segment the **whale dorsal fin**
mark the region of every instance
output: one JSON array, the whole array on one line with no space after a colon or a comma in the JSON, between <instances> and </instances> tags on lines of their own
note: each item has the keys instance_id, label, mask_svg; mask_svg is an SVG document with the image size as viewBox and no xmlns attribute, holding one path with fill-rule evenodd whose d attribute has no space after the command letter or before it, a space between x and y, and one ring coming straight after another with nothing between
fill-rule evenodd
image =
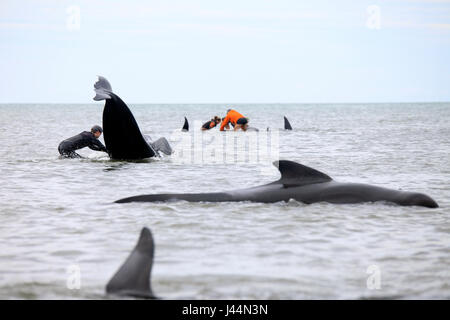
<instances>
[{"instance_id":1,"label":"whale dorsal fin","mask_svg":"<svg viewBox=\"0 0 450 320\"><path fill-rule=\"evenodd\" d=\"M185 121L183 127L182 126L182 131L189 131L189 124L187 119L185 116Z\"/></svg>"},{"instance_id":2,"label":"whale dorsal fin","mask_svg":"<svg viewBox=\"0 0 450 320\"><path fill-rule=\"evenodd\" d=\"M284 116L284 129L287 130L292 130L292 127L286 116Z\"/></svg>"},{"instance_id":3,"label":"whale dorsal fin","mask_svg":"<svg viewBox=\"0 0 450 320\"><path fill-rule=\"evenodd\" d=\"M154 243L152 233L148 228L144 227L141 232L138 242L131 253L123 264L107 284L106 291L108 293L146 298L155 298L152 291L150 282L152 265L153 265L154 247Z\"/></svg>"},{"instance_id":4,"label":"whale dorsal fin","mask_svg":"<svg viewBox=\"0 0 450 320\"><path fill-rule=\"evenodd\" d=\"M273 163L279 170L281 174L281 179L275 182L278 183L282 183L286 187L290 187L325 182L330 181L333 179L325 174L312 168L303 165L292 161L284 160L280 160Z\"/></svg>"}]
</instances>

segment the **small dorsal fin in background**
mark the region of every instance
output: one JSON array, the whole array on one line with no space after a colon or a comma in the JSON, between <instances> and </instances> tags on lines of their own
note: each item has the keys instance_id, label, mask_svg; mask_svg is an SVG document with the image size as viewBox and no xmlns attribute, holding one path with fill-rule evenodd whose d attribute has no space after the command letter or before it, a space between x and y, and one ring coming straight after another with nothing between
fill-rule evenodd
<instances>
[{"instance_id":1,"label":"small dorsal fin in background","mask_svg":"<svg viewBox=\"0 0 450 320\"><path fill-rule=\"evenodd\" d=\"M102 76L98 76L98 80L97 81L94 85L96 95L93 99L96 101L99 101L107 99L111 99L112 88L109 82L106 78Z\"/></svg>"},{"instance_id":2,"label":"small dorsal fin in background","mask_svg":"<svg viewBox=\"0 0 450 320\"><path fill-rule=\"evenodd\" d=\"M185 116L185 121L183 127L182 126L182 131L189 131L189 124L187 119Z\"/></svg>"},{"instance_id":3,"label":"small dorsal fin in background","mask_svg":"<svg viewBox=\"0 0 450 320\"><path fill-rule=\"evenodd\" d=\"M283 160L273 162L274 166L278 167L281 174L281 179L274 183L282 183L286 187L299 186L304 185L325 182L330 181L333 179L325 174L312 168L303 165L292 161Z\"/></svg>"},{"instance_id":4,"label":"small dorsal fin in background","mask_svg":"<svg viewBox=\"0 0 450 320\"><path fill-rule=\"evenodd\" d=\"M144 227L141 232L138 242L133 250L124 263L114 275L108 283L106 287L106 292L112 294L124 295L137 297L154 299L156 298L152 292L150 280L154 254L154 243L152 233L148 228Z\"/></svg>"},{"instance_id":5,"label":"small dorsal fin in background","mask_svg":"<svg viewBox=\"0 0 450 320\"><path fill-rule=\"evenodd\" d=\"M292 130L291 124L289 122L286 116L284 116L284 129L287 130Z\"/></svg>"}]
</instances>

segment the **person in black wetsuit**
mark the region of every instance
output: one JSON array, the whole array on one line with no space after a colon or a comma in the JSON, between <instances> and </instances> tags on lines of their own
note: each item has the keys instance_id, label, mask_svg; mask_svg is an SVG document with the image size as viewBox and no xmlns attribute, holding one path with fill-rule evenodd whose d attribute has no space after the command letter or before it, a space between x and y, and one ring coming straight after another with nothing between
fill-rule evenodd
<instances>
[{"instance_id":1,"label":"person in black wetsuit","mask_svg":"<svg viewBox=\"0 0 450 320\"><path fill-rule=\"evenodd\" d=\"M83 158L74 151L82 148L87 147L93 150L98 151L108 152L106 148L98 139L101 135L103 130L100 126L96 125L92 127L90 132L84 131L79 134L65 140L60 143L58 147L58 150L61 155L62 156L70 158Z\"/></svg>"},{"instance_id":2,"label":"person in black wetsuit","mask_svg":"<svg viewBox=\"0 0 450 320\"><path fill-rule=\"evenodd\" d=\"M216 116L210 120L202 125L201 130L209 130L213 128L218 124L221 122L221 118L217 116Z\"/></svg>"}]
</instances>

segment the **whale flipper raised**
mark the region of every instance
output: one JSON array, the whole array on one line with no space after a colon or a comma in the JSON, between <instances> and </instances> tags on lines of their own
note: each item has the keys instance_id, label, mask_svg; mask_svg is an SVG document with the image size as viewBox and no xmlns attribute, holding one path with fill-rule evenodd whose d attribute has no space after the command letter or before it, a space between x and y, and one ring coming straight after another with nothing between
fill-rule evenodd
<instances>
[{"instance_id":1,"label":"whale flipper raised","mask_svg":"<svg viewBox=\"0 0 450 320\"><path fill-rule=\"evenodd\" d=\"M151 231L148 228L144 227L141 232L140 237L137 244L124 263L115 274L108 283L106 287L106 293L113 294L124 295L145 298L156 299L156 298L151 289L151 271L153 263L154 251L154 243Z\"/></svg>"},{"instance_id":2,"label":"whale flipper raised","mask_svg":"<svg viewBox=\"0 0 450 320\"><path fill-rule=\"evenodd\" d=\"M289 122L286 116L284 116L284 129L287 130L292 130L291 124Z\"/></svg>"},{"instance_id":3,"label":"whale flipper raised","mask_svg":"<svg viewBox=\"0 0 450 320\"><path fill-rule=\"evenodd\" d=\"M189 131L189 124L187 119L185 116L185 121L183 127L182 126L182 131Z\"/></svg>"},{"instance_id":4,"label":"whale flipper raised","mask_svg":"<svg viewBox=\"0 0 450 320\"><path fill-rule=\"evenodd\" d=\"M162 137L153 142L151 142L151 145L156 152L158 152L160 151L167 155L171 155L173 152L173 151L169 143L165 137Z\"/></svg>"},{"instance_id":5,"label":"whale flipper raised","mask_svg":"<svg viewBox=\"0 0 450 320\"><path fill-rule=\"evenodd\" d=\"M98 80L94 85L96 95L93 99L97 101L105 100L105 104L103 112L103 126L105 145L109 152L111 158L123 160L132 160L148 158L156 155L153 149L146 142L132 113L125 103L121 99L121 98L112 92L112 87L106 78L99 76Z\"/></svg>"}]
</instances>

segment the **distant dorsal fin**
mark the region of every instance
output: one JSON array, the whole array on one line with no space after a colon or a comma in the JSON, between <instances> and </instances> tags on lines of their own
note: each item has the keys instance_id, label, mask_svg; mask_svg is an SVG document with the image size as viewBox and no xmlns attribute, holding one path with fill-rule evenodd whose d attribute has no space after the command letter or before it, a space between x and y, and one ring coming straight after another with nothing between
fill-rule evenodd
<instances>
[{"instance_id":1,"label":"distant dorsal fin","mask_svg":"<svg viewBox=\"0 0 450 320\"><path fill-rule=\"evenodd\" d=\"M185 116L185 121L183 127L182 126L182 131L189 131L189 124L187 119Z\"/></svg>"},{"instance_id":2,"label":"distant dorsal fin","mask_svg":"<svg viewBox=\"0 0 450 320\"><path fill-rule=\"evenodd\" d=\"M325 182L333 180L332 178L325 174L312 168L303 165L292 161L284 160L280 160L273 163L279 170L281 174L281 179L275 182L278 183L282 183L286 187L298 186L303 185Z\"/></svg>"},{"instance_id":3,"label":"distant dorsal fin","mask_svg":"<svg viewBox=\"0 0 450 320\"><path fill-rule=\"evenodd\" d=\"M152 291L150 282L151 276L151 271L153 263L154 249L154 243L152 233L148 228L144 227L141 232L138 242L131 253L123 264L107 284L106 288L106 292L115 294L132 296L146 298L155 298Z\"/></svg>"},{"instance_id":4,"label":"distant dorsal fin","mask_svg":"<svg viewBox=\"0 0 450 320\"><path fill-rule=\"evenodd\" d=\"M284 116L284 129L287 130L292 130L292 127L286 116Z\"/></svg>"}]
</instances>

